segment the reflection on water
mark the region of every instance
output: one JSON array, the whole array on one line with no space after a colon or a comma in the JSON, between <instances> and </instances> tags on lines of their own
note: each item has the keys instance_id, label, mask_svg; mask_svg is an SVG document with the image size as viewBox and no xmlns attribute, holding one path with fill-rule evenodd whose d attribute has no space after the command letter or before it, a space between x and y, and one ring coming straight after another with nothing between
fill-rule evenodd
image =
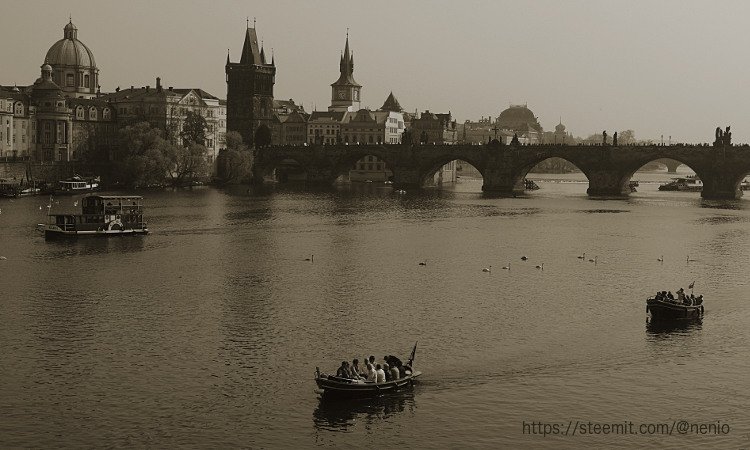
<instances>
[{"instance_id":1,"label":"reflection on water","mask_svg":"<svg viewBox=\"0 0 750 450\"><path fill-rule=\"evenodd\" d=\"M414 414L416 407L416 394L417 386L413 390L409 390L392 393L371 398L355 399L346 399L321 397L318 405L313 412L313 424L316 430L322 431L349 432L353 427L366 426L377 421L389 419L393 416L404 413Z\"/></svg>"},{"instance_id":2,"label":"reflection on water","mask_svg":"<svg viewBox=\"0 0 750 450\"><path fill-rule=\"evenodd\" d=\"M646 323L646 331L652 338L667 337L672 334L684 334L698 332L702 329L702 321L701 317L696 319L663 321L648 319Z\"/></svg>"}]
</instances>

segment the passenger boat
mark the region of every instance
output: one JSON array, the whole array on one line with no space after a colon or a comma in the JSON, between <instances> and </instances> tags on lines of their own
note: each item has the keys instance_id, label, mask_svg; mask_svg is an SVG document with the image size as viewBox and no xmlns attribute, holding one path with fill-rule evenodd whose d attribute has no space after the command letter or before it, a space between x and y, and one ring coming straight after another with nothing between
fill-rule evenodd
<instances>
[{"instance_id":1,"label":"passenger boat","mask_svg":"<svg viewBox=\"0 0 750 450\"><path fill-rule=\"evenodd\" d=\"M108 196L90 195L81 199L81 214L71 214L65 213L55 214L50 211L48 215L48 223L41 227L44 232L45 239L66 238L76 238L80 236L144 235L149 231L143 219L143 198L139 196Z\"/></svg>"},{"instance_id":2,"label":"passenger boat","mask_svg":"<svg viewBox=\"0 0 750 450\"><path fill-rule=\"evenodd\" d=\"M703 304L690 305L663 299L659 299L652 297L647 299L647 304L646 311L651 314L652 320L668 321L672 320L693 319L699 318L703 315L704 309Z\"/></svg>"},{"instance_id":3,"label":"passenger boat","mask_svg":"<svg viewBox=\"0 0 750 450\"><path fill-rule=\"evenodd\" d=\"M99 178L85 179L77 175L76 175L66 180L58 181L58 188L54 191L56 195L72 195L85 193L94 191L99 188Z\"/></svg>"},{"instance_id":4,"label":"passenger boat","mask_svg":"<svg viewBox=\"0 0 750 450\"><path fill-rule=\"evenodd\" d=\"M320 372L319 368L316 368L316 376L315 380L319 389L318 392L324 397L357 398L378 396L386 393L395 392L399 390L412 387L415 379L421 376L422 372L414 370L407 370L407 374L403 377L393 380L380 383L370 382L362 380L356 380L329 375ZM408 362L407 366L412 367L417 344L415 344Z\"/></svg>"},{"instance_id":5,"label":"passenger boat","mask_svg":"<svg viewBox=\"0 0 750 450\"><path fill-rule=\"evenodd\" d=\"M659 186L659 191L681 191L698 192L702 190L703 184L701 180L696 176L689 176L683 177L673 178L673 181L667 183Z\"/></svg>"}]
</instances>

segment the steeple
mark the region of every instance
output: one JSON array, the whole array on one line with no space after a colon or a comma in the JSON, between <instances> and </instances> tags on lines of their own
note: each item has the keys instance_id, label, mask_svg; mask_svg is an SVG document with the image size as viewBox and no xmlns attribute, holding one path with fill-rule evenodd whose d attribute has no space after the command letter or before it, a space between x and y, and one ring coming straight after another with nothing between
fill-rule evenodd
<instances>
[{"instance_id":1,"label":"steeple","mask_svg":"<svg viewBox=\"0 0 750 450\"><path fill-rule=\"evenodd\" d=\"M272 46L272 56L271 65L274 66L275 66L275 59L274 50Z\"/></svg>"},{"instance_id":2,"label":"steeple","mask_svg":"<svg viewBox=\"0 0 750 450\"><path fill-rule=\"evenodd\" d=\"M242 64L261 64L260 51L258 47L256 29L247 27L240 62Z\"/></svg>"},{"instance_id":3,"label":"steeple","mask_svg":"<svg viewBox=\"0 0 750 450\"><path fill-rule=\"evenodd\" d=\"M227 56L226 65L229 65L230 63L230 52L228 48L227 51Z\"/></svg>"},{"instance_id":4,"label":"steeple","mask_svg":"<svg viewBox=\"0 0 750 450\"><path fill-rule=\"evenodd\" d=\"M67 39L77 39L77 28L72 22L72 18L73 17L69 18L69 22L64 28L64 38Z\"/></svg>"},{"instance_id":5,"label":"steeple","mask_svg":"<svg viewBox=\"0 0 750 450\"><path fill-rule=\"evenodd\" d=\"M263 44L261 44L260 56L261 62L262 64L266 64L266 59L264 51Z\"/></svg>"},{"instance_id":6,"label":"steeple","mask_svg":"<svg viewBox=\"0 0 750 450\"><path fill-rule=\"evenodd\" d=\"M353 52L351 52L349 42L349 34L347 28L345 47L340 59L340 78L332 85L344 85L361 87L353 78L353 70L354 66L353 61Z\"/></svg>"}]
</instances>

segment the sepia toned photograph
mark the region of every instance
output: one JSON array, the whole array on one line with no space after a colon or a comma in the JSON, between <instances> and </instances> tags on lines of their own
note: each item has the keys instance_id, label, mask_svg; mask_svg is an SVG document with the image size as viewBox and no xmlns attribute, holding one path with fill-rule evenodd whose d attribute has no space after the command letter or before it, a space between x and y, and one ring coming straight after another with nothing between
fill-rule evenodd
<instances>
[{"instance_id":1,"label":"sepia toned photograph","mask_svg":"<svg viewBox=\"0 0 750 450\"><path fill-rule=\"evenodd\" d=\"M287 449L368 447L410 449L750 448L750 295L750 126L750 3L737 0L524 0L349 0L0 1L0 448L124 448Z\"/></svg>"}]
</instances>

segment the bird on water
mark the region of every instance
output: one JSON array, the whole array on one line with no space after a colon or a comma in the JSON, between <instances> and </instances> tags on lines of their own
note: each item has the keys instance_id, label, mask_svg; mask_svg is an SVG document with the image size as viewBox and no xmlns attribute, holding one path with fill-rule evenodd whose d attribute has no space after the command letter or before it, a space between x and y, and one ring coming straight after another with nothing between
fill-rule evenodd
<instances>
[{"instance_id":1,"label":"bird on water","mask_svg":"<svg viewBox=\"0 0 750 450\"><path fill-rule=\"evenodd\" d=\"M491 272L491 266L492 268L491 264L488 268L484 268L483 267L482 272Z\"/></svg>"},{"instance_id":2,"label":"bird on water","mask_svg":"<svg viewBox=\"0 0 750 450\"><path fill-rule=\"evenodd\" d=\"M511 267L510 261L507 266L502 267L503 270L510 270L510 265Z\"/></svg>"},{"instance_id":3,"label":"bird on water","mask_svg":"<svg viewBox=\"0 0 750 450\"><path fill-rule=\"evenodd\" d=\"M423 262L419 262L420 267L421 266L426 266L426 264L427 266L426 261L421 261Z\"/></svg>"},{"instance_id":4,"label":"bird on water","mask_svg":"<svg viewBox=\"0 0 750 450\"><path fill-rule=\"evenodd\" d=\"M309 258L305 258L304 261L314 262L314 255L310 255L312 256Z\"/></svg>"},{"instance_id":5,"label":"bird on water","mask_svg":"<svg viewBox=\"0 0 750 450\"><path fill-rule=\"evenodd\" d=\"M582 255L576 257L579 259L584 260L585 260L586 255L585 251Z\"/></svg>"},{"instance_id":6,"label":"bird on water","mask_svg":"<svg viewBox=\"0 0 750 450\"><path fill-rule=\"evenodd\" d=\"M544 268L544 263L539 264L541 265L536 265L535 268L543 270Z\"/></svg>"}]
</instances>

